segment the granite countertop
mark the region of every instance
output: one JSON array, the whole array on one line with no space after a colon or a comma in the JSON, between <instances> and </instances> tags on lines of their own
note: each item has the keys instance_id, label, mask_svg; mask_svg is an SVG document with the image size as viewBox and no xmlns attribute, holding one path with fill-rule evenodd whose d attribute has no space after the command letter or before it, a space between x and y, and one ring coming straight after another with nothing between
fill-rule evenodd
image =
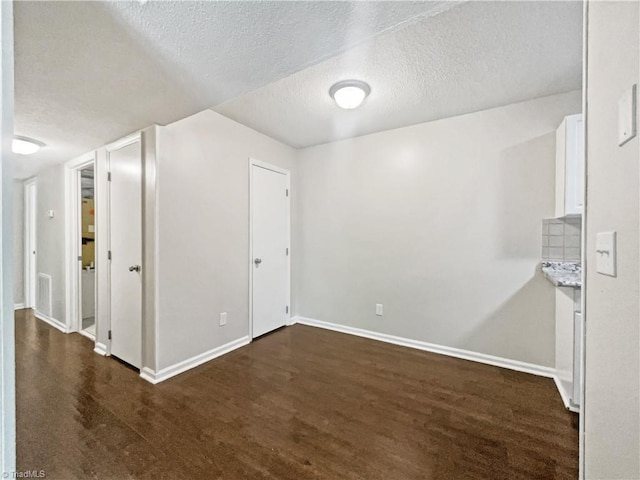
<instances>
[{"instance_id":1,"label":"granite countertop","mask_svg":"<svg viewBox=\"0 0 640 480\"><path fill-rule=\"evenodd\" d=\"M561 287L568 287L581 288L582 280L582 268L580 263L574 262L548 262L544 261L542 264L542 271L545 277L556 286Z\"/></svg>"}]
</instances>

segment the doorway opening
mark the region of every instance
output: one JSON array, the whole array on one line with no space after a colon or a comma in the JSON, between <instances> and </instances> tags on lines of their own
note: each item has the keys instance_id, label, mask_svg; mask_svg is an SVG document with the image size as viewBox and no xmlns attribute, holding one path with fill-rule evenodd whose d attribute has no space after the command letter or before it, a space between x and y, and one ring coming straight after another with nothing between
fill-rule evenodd
<instances>
[{"instance_id":1,"label":"doorway opening","mask_svg":"<svg viewBox=\"0 0 640 480\"><path fill-rule=\"evenodd\" d=\"M95 340L96 330L96 317L95 313L96 297L96 277L95 246L96 242L95 229L95 165L91 164L80 169L78 177L79 182L80 202L79 208L80 218L80 235L79 239L80 245L80 272L79 295L80 299L79 303L80 333Z\"/></svg>"},{"instance_id":2,"label":"doorway opening","mask_svg":"<svg viewBox=\"0 0 640 480\"><path fill-rule=\"evenodd\" d=\"M66 217L65 222L65 246L66 269L65 276L67 293L66 298L66 332L79 332L95 341L97 312L96 293L96 275L98 270L95 255L97 238L95 202L96 198L95 171L95 155L91 153L65 164Z\"/></svg>"}]
</instances>

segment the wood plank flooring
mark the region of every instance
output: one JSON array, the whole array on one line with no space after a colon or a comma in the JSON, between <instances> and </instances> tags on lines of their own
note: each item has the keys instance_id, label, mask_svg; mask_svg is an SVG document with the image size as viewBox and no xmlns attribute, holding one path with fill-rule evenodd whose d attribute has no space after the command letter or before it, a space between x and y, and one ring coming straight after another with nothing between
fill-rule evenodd
<instances>
[{"instance_id":1,"label":"wood plank flooring","mask_svg":"<svg viewBox=\"0 0 640 480\"><path fill-rule=\"evenodd\" d=\"M295 480L308 479L399 480L410 479L459 480L577 479L578 449L577 416L564 409L552 380L300 325L286 328L211 362L155 386L141 380L136 372L119 362L93 354L91 341L77 334L65 335L35 318L29 309L16 312L18 469L45 469L48 479L262 479Z\"/></svg>"}]
</instances>

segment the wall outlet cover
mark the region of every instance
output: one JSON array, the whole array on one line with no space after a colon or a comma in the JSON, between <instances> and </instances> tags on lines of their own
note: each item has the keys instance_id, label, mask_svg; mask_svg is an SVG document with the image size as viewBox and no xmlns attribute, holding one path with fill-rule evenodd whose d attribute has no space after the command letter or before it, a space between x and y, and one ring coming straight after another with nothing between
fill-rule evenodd
<instances>
[{"instance_id":1,"label":"wall outlet cover","mask_svg":"<svg viewBox=\"0 0 640 480\"><path fill-rule=\"evenodd\" d=\"M219 325L222 326L226 325L227 321L227 312L221 312L219 316Z\"/></svg>"},{"instance_id":2,"label":"wall outlet cover","mask_svg":"<svg viewBox=\"0 0 640 480\"><path fill-rule=\"evenodd\" d=\"M378 316L382 316L383 314L383 305L381 304L376 304L376 315Z\"/></svg>"}]
</instances>

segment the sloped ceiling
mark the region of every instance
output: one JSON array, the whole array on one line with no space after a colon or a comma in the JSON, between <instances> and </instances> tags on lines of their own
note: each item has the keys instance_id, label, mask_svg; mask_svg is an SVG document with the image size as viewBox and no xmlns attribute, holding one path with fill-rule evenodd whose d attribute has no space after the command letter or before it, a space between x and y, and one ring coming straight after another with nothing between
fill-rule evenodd
<instances>
[{"instance_id":1,"label":"sloped ceiling","mask_svg":"<svg viewBox=\"0 0 640 480\"><path fill-rule=\"evenodd\" d=\"M259 88L320 62L378 35L455 6L454 2L166 2L16 2L15 7L15 83L16 95L15 133L45 142L47 146L36 155L17 158L16 173L18 178L28 177L45 166L67 160L154 123L166 124Z\"/></svg>"},{"instance_id":2,"label":"sloped ceiling","mask_svg":"<svg viewBox=\"0 0 640 480\"><path fill-rule=\"evenodd\" d=\"M303 147L486 109L539 97L580 89L582 62L582 6L580 2L468 2L435 16L422 19L371 39L339 55L215 107L218 112L295 147ZM334 83L345 79L359 79L368 82L372 91L361 107L354 110L343 110L337 107L327 92Z\"/></svg>"}]
</instances>

